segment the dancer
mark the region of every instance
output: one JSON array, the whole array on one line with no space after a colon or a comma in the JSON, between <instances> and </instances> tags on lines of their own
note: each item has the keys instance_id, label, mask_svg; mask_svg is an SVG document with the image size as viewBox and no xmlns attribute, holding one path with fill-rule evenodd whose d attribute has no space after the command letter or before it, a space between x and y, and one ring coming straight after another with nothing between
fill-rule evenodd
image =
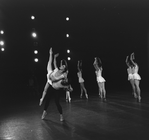
<instances>
[{"instance_id":1,"label":"dancer","mask_svg":"<svg viewBox=\"0 0 149 140\"><path fill-rule=\"evenodd\" d=\"M140 103L141 101L141 91L139 86L141 78L139 74L138 75L139 68L138 64L134 61L135 59L134 53L132 53L130 57L130 59L134 67L133 68L133 73L134 85L135 89L136 97L137 98Z\"/></svg>"},{"instance_id":2,"label":"dancer","mask_svg":"<svg viewBox=\"0 0 149 140\"><path fill-rule=\"evenodd\" d=\"M99 89L99 97L100 95L101 99L105 99L106 101L106 95L105 84L105 80L102 76L102 69L103 71L101 60L97 57L96 56L93 64L94 66L97 79L97 81Z\"/></svg>"},{"instance_id":3,"label":"dancer","mask_svg":"<svg viewBox=\"0 0 149 140\"><path fill-rule=\"evenodd\" d=\"M87 91L84 84L84 79L82 77L82 61L78 61L78 73L77 74L80 85L81 92L80 97L81 99L83 95L83 90L85 93L85 95L88 100L88 96Z\"/></svg>"},{"instance_id":4,"label":"dancer","mask_svg":"<svg viewBox=\"0 0 149 140\"><path fill-rule=\"evenodd\" d=\"M63 61L62 59L60 64L61 66L64 65L67 67L67 72L66 70L65 75L66 79L65 77L66 82L68 82L68 66L66 60L63 59ZM71 102L70 92L67 88L66 91L66 102Z\"/></svg>"},{"instance_id":5,"label":"dancer","mask_svg":"<svg viewBox=\"0 0 149 140\"><path fill-rule=\"evenodd\" d=\"M67 88L71 90L72 90L70 86L70 85L63 86L62 83L63 83L63 79L65 79L65 75L63 74L65 70L66 67L65 66L61 66L60 69L60 71L57 67L56 62L56 58L58 55L59 54L54 55L54 66L55 68L53 72L52 67L52 48L51 48L49 53L50 53L49 59L47 67L47 81L45 86L44 89L39 105L42 105L42 103L45 97L50 86L50 85L57 91L58 89ZM53 94L51 93L46 100L45 107L44 105L44 110L42 115L42 119L44 119L47 113L47 109L49 105L50 99L51 101L51 97L50 95L53 95L54 96L56 105L58 110L60 114L60 121L63 121L62 108L59 102L59 92L58 94L57 92Z\"/></svg>"},{"instance_id":6,"label":"dancer","mask_svg":"<svg viewBox=\"0 0 149 140\"><path fill-rule=\"evenodd\" d=\"M138 98L137 97L135 89L134 78L133 79L134 66L131 61L130 58L130 56L128 56L126 57L126 61L125 61L127 66L128 66L127 70L128 76L128 82L129 80L132 87L132 93L134 97L134 98Z\"/></svg>"}]
</instances>

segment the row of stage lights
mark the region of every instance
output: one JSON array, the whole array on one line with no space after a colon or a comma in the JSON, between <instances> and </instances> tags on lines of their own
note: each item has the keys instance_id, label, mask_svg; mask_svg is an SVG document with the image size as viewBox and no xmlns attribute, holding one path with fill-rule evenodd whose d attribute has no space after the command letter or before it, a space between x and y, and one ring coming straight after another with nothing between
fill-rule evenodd
<instances>
[{"instance_id":1,"label":"row of stage lights","mask_svg":"<svg viewBox=\"0 0 149 140\"><path fill-rule=\"evenodd\" d=\"M5 51L5 47L4 46L5 44L3 39L4 31L2 29L0 32L0 38L1 36L0 41L0 47L1 51Z\"/></svg>"},{"instance_id":2,"label":"row of stage lights","mask_svg":"<svg viewBox=\"0 0 149 140\"><path fill-rule=\"evenodd\" d=\"M70 50L68 48L67 50L67 54L70 54ZM70 61L71 59L70 55L69 57L68 55L67 60ZM66 17L66 21L69 21L69 17ZM69 38L69 34L66 34L66 37Z\"/></svg>"},{"instance_id":3,"label":"row of stage lights","mask_svg":"<svg viewBox=\"0 0 149 140\"><path fill-rule=\"evenodd\" d=\"M38 48L37 50L38 43L36 39L37 39L37 34L35 30L35 28L31 34L31 36L35 39L34 46L35 47L36 47L34 50L34 56L35 54L34 61L35 62L39 62L39 58L37 57L38 55ZM1 51L5 51L5 44L3 38L4 34L4 30L0 30L0 47ZM35 20L35 16L31 16L31 20ZM68 56L67 59L69 62L71 60L70 56ZM70 54L70 50L68 48L67 50L67 54ZM71 37L70 36L67 32L66 37L67 38ZM66 17L66 21L69 21L69 17Z\"/></svg>"},{"instance_id":4,"label":"row of stage lights","mask_svg":"<svg viewBox=\"0 0 149 140\"><path fill-rule=\"evenodd\" d=\"M38 42L35 41L34 43L34 47L36 47L34 50L34 56L35 54L34 61L35 62L39 62L39 58L37 57L38 53L37 47L38 43ZM31 34L31 35L35 40L37 38L37 34L35 30L34 28ZM31 20L35 20L35 16L31 16Z\"/></svg>"},{"instance_id":5,"label":"row of stage lights","mask_svg":"<svg viewBox=\"0 0 149 140\"><path fill-rule=\"evenodd\" d=\"M34 42L34 47L36 47L34 50L34 56L35 54L34 61L35 62L39 62L39 58L37 57L38 53L37 47L38 43L39 42ZM35 28L31 34L34 39L38 38L37 37L37 34L35 30ZM31 18L31 20L35 20L35 16L32 15ZM70 54L70 50L68 48L67 50L67 54ZM71 59L70 55L69 57L68 55L67 60L70 61ZM67 38L71 37L70 36L67 32L66 37ZM66 17L66 21L69 21L69 17Z\"/></svg>"}]
</instances>

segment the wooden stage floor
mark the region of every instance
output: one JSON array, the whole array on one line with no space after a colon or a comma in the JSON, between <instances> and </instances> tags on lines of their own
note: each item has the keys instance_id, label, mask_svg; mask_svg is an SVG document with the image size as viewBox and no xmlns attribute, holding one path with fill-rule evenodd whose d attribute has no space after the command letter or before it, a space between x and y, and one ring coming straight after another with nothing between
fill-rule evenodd
<instances>
[{"instance_id":1,"label":"wooden stage floor","mask_svg":"<svg viewBox=\"0 0 149 140\"><path fill-rule=\"evenodd\" d=\"M48 113L45 120L41 120L41 117L43 109L43 105L39 107L39 100L26 100L17 102L13 101L5 106L1 104L0 111L0 140L141 140L149 140L149 98L142 99L142 103L138 103L133 97L123 94L123 95L116 94L107 97L107 101L105 102L101 100L98 96L90 96L88 100L77 97L72 98L72 102L67 104L64 98L61 99L61 104L63 109L63 113L65 121L60 123L59 118L59 114L55 104L52 100L48 109Z\"/></svg>"}]
</instances>

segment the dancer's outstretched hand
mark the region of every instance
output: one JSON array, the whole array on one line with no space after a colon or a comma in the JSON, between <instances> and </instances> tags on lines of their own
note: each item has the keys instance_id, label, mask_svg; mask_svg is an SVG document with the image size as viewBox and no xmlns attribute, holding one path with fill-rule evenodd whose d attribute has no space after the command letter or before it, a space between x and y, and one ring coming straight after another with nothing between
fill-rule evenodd
<instances>
[{"instance_id":1,"label":"dancer's outstretched hand","mask_svg":"<svg viewBox=\"0 0 149 140\"><path fill-rule=\"evenodd\" d=\"M54 55L54 57L58 57L59 55L59 53L58 53Z\"/></svg>"}]
</instances>

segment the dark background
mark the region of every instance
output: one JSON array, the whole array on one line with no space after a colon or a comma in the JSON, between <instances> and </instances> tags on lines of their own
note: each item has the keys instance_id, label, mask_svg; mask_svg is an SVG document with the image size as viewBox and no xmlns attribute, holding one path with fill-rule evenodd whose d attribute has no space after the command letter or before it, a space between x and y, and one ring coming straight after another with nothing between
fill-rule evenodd
<instances>
[{"instance_id":1,"label":"dark background","mask_svg":"<svg viewBox=\"0 0 149 140\"><path fill-rule=\"evenodd\" d=\"M107 94L110 94L121 91L131 94L131 87L127 79L127 74L125 60L126 56L135 51L135 57L140 69L139 68L139 73L142 79L140 86L143 95L147 95L148 89L149 67L149 12L149 2L146 0L41 0L1 0L0 7L0 29L4 29L5 33L1 38L5 40L5 52L0 52L0 95L9 97L28 96L30 93L28 89L28 81L31 76L34 75L37 86L40 93L38 96L42 94L43 89L46 82L46 70L49 54L49 48L52 46L54 53L60 52L59 60L63 58L71 57L71 61L68 62L69 68L69 77L74 89L73 94L79 95L79 86L76 71L77 73L77 61L82 58L83 62L83 76L85 80L85 85L90 95L91 94L98 94L98 89L93 65L94 57L97 56L101 58L103 65L103 76L106 80L106 86ZM33 51L36 47L39 51L38 57L40 62L36 63L33 61L34 57ZM38 39L32 39L31 34L34 28L38 35ZM68 48L72 51L69 55L65 52ZM29 18L33 14L36 18L34 21ZM66 38L66 33L70 33L70 38ZM71 20L69 21L64 20L68 16ZM35 42L39 43L36 45L33 43Z\"/></svg>"}]
</instances>

